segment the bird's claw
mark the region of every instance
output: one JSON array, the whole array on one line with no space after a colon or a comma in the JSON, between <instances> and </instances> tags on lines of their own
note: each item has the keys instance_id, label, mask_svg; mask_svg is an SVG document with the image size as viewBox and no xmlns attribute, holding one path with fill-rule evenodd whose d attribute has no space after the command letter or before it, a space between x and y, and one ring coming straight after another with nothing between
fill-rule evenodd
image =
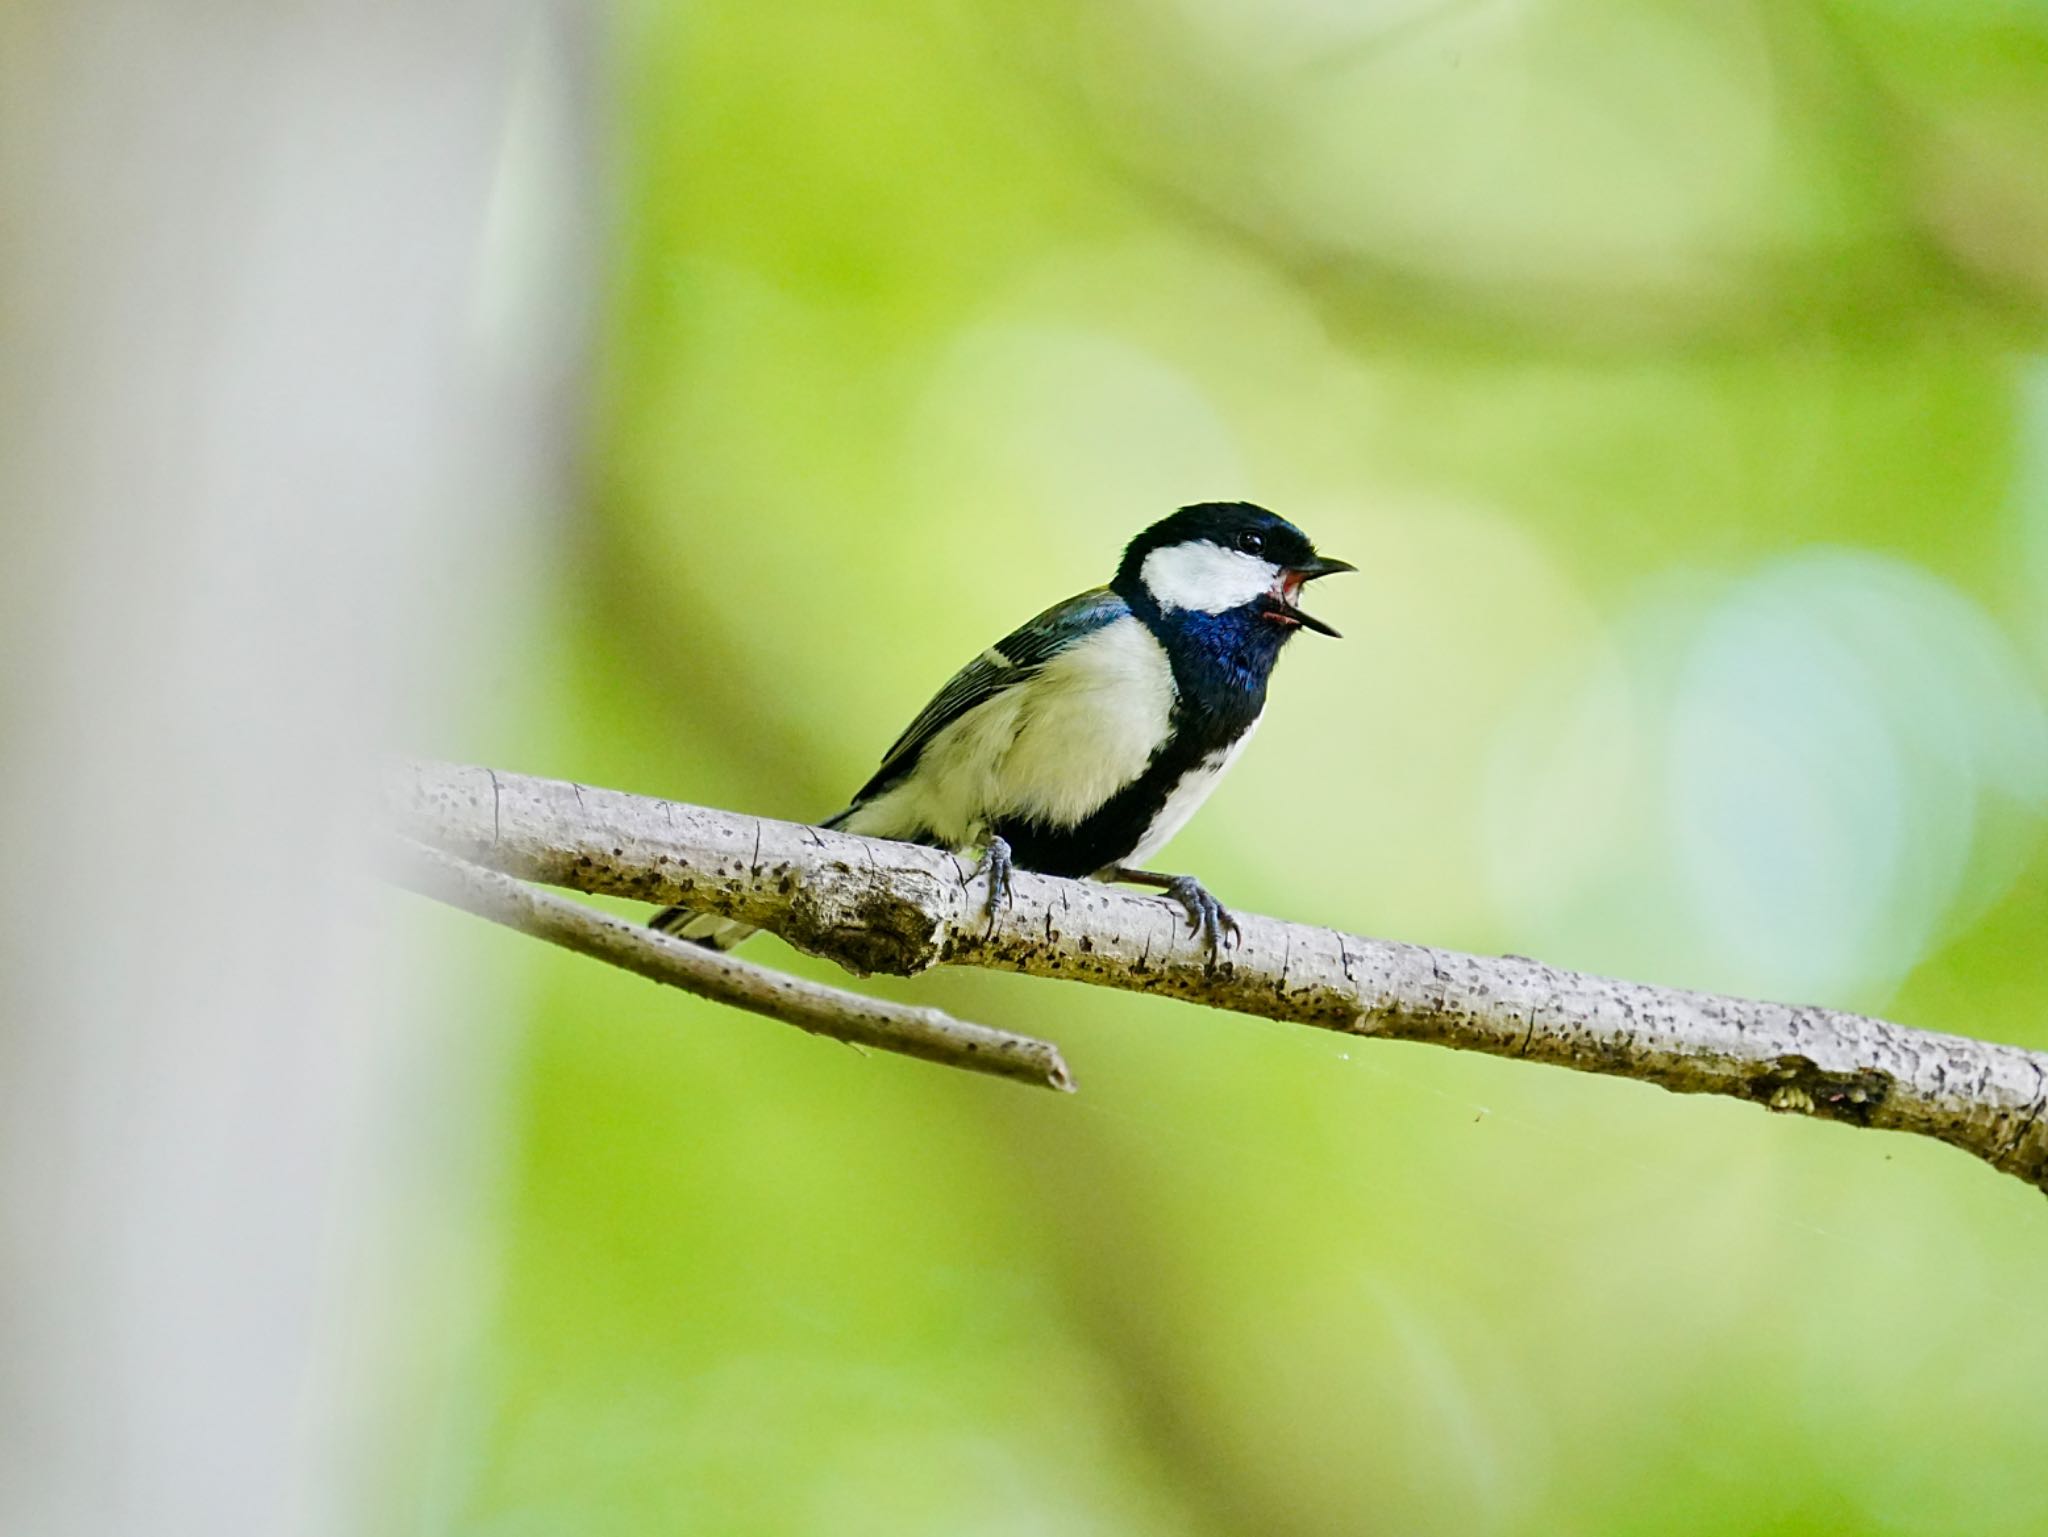
<instances>
[{"instance_id":1,"label":"bird's claw","mask_svg":"<svg viewBox=\"0 0 2048 1537\"><path fill-rule=\"evenodd\" d=\"M1229 911L1192 876L1181 875L1172 878L1165 887L1166 893L1186 909L1190 931L1201 935L1212 966L1220 958L1226 939L1233 947L1242 942L1241 927Z\"/></svg>"},{"instance_id":2,"label":"bird's claw","mask_svg":"<svg viewBox=\"0 0 2048 1537\"><path fill-rule=\"evenodd\" d=\"M1011 888L1011 876L1014 866L1010 845L1001 836L990 836L986 843L982 859L975 874L986 877L988 884L987 912L992 924L997 907L1001 905L1014 906L1014 897Z\"/></svg>"}]
</instances>

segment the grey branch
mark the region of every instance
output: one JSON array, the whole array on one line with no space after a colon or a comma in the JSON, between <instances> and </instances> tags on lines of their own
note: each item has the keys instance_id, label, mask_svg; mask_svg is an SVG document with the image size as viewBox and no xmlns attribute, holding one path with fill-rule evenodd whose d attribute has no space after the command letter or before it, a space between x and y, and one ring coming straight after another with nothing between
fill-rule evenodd
<instances>
[{"instance_id":1,"label":"grey branch","mask_svg":"<svg viewBox=\"0 0 2048 1537\"><path fill-rule=\"evenodd\" d=\"M1057 1048L1044 1041L960 1021L935 1008L899 1005L815 983L691 944L550 893L451 853L399 837L389 863L395 880L410 890L644 977L839 1040L1065 1091L1073 1084Z\"/></svg>"},{"instance_id":2,"label":"grey branch","mask_svg":"<svg viewBox=\"0 0 2048 1537\"><path fill-rule=\"evenodd\" d=\"M1598 978L1515 957L1485 957L1366 938L1239 913L1243 939L1212 968L1175 903L1102 885L1016 873L1012 901L991 914L971 869L951 853L567 783L435 762L395 767L386 789L390 818L405 835L523 880L663 904L679 902L773 930L799 950L828 958L856 973L912 974L939 964L969 965L1153 993L1351 1034L1420 1041L1640 1080L1677 1092L1722 1094L1783 1111L1937 1138L2048 1191L2048 1055L1817 1007L1753 1001Z\"/></svg>"}]
</instances>

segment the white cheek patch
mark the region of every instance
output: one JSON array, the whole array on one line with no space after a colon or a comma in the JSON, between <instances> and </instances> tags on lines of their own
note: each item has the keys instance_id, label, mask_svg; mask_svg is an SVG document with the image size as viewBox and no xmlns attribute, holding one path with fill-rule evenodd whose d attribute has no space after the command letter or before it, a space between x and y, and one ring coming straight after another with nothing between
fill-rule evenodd
<instances>
[{"instance_id":1,"label":"white cheek patch","mask_svg":"<svg viewBox=\"0 0 2048 1537\"><path fill-rule=\"evenodd\" d=\"M1282 575L1280 568L1256 555L1224 548L1206 540L1194 540L1152 551L1141 565L1140 576L1145 587L1164 612L1184 609L1215 615L1241 606L1272 590Z\"/></svg>"}]
</instances>

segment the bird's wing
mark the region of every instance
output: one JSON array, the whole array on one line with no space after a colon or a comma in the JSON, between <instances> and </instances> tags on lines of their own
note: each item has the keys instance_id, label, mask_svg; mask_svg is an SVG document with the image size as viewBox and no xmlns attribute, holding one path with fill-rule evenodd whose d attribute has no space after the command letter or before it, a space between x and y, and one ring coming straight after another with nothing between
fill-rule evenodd
<instances>
[{"instance_id":1,"label":"bird's wing","mask_svg":"<svg viewBox=\"0 0 2048 1537\"><path fill-rule=\"evenodd\" d=\"M1048 661L1078 640L1129 614L1124 600L1104 586L1075 596L1039 614L963 668L944 686L891 747L874 775L855 797L855 805L875 795L908 773L932 738L975 707L1034 676Z\"/></svg>"}]
</instances>

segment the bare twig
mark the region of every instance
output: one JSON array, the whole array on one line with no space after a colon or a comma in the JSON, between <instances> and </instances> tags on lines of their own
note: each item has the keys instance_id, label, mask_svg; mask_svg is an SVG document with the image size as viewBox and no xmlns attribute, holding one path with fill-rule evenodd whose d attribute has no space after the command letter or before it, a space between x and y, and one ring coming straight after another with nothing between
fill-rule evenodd
<instances>
[{"instance_id":1,"label":"bare twig","mask_svg":"<svg viewBox=\"0 0 2048 1537\"><path fill-rule=\"evenodd\" d=\"M402 837L395 840L394 878L408 889L641 976L842 1041L1067 1091L1074 1086L1057 1048L1047 1042L958 1020L935 1008L900 1005L805 980L676 939L540 889L456 855Z\"/></svg>"},{"instance_id":2,"label":"bare twig","mask_svg":"<svg viewBox=\"0 0 2048 1537\"><path fill-rule=\"evenodd\" d=\"M1175 904L1095 884L1016 874L1012 902L988 913L984 890L958 858L941 851L480 768L414 762L395 769L387 791L392 818L406 834L520 878L660 903L682 902L774 930L798 948L862 972L914 973L936 964L974 965L1179 997L1241 1012L1351 1033L1416 1040L1638 1079L1678 1092L1723 1094L1788 1112L1935 1137L2048 1191L2048 1057L2016 1047L1924 1031L1823 1008L1753 1001L1603 979L1515 957L1483 957L1364 938L1240 913L1243 941L1212 969Z\"/></svg>"}]
</instances>

